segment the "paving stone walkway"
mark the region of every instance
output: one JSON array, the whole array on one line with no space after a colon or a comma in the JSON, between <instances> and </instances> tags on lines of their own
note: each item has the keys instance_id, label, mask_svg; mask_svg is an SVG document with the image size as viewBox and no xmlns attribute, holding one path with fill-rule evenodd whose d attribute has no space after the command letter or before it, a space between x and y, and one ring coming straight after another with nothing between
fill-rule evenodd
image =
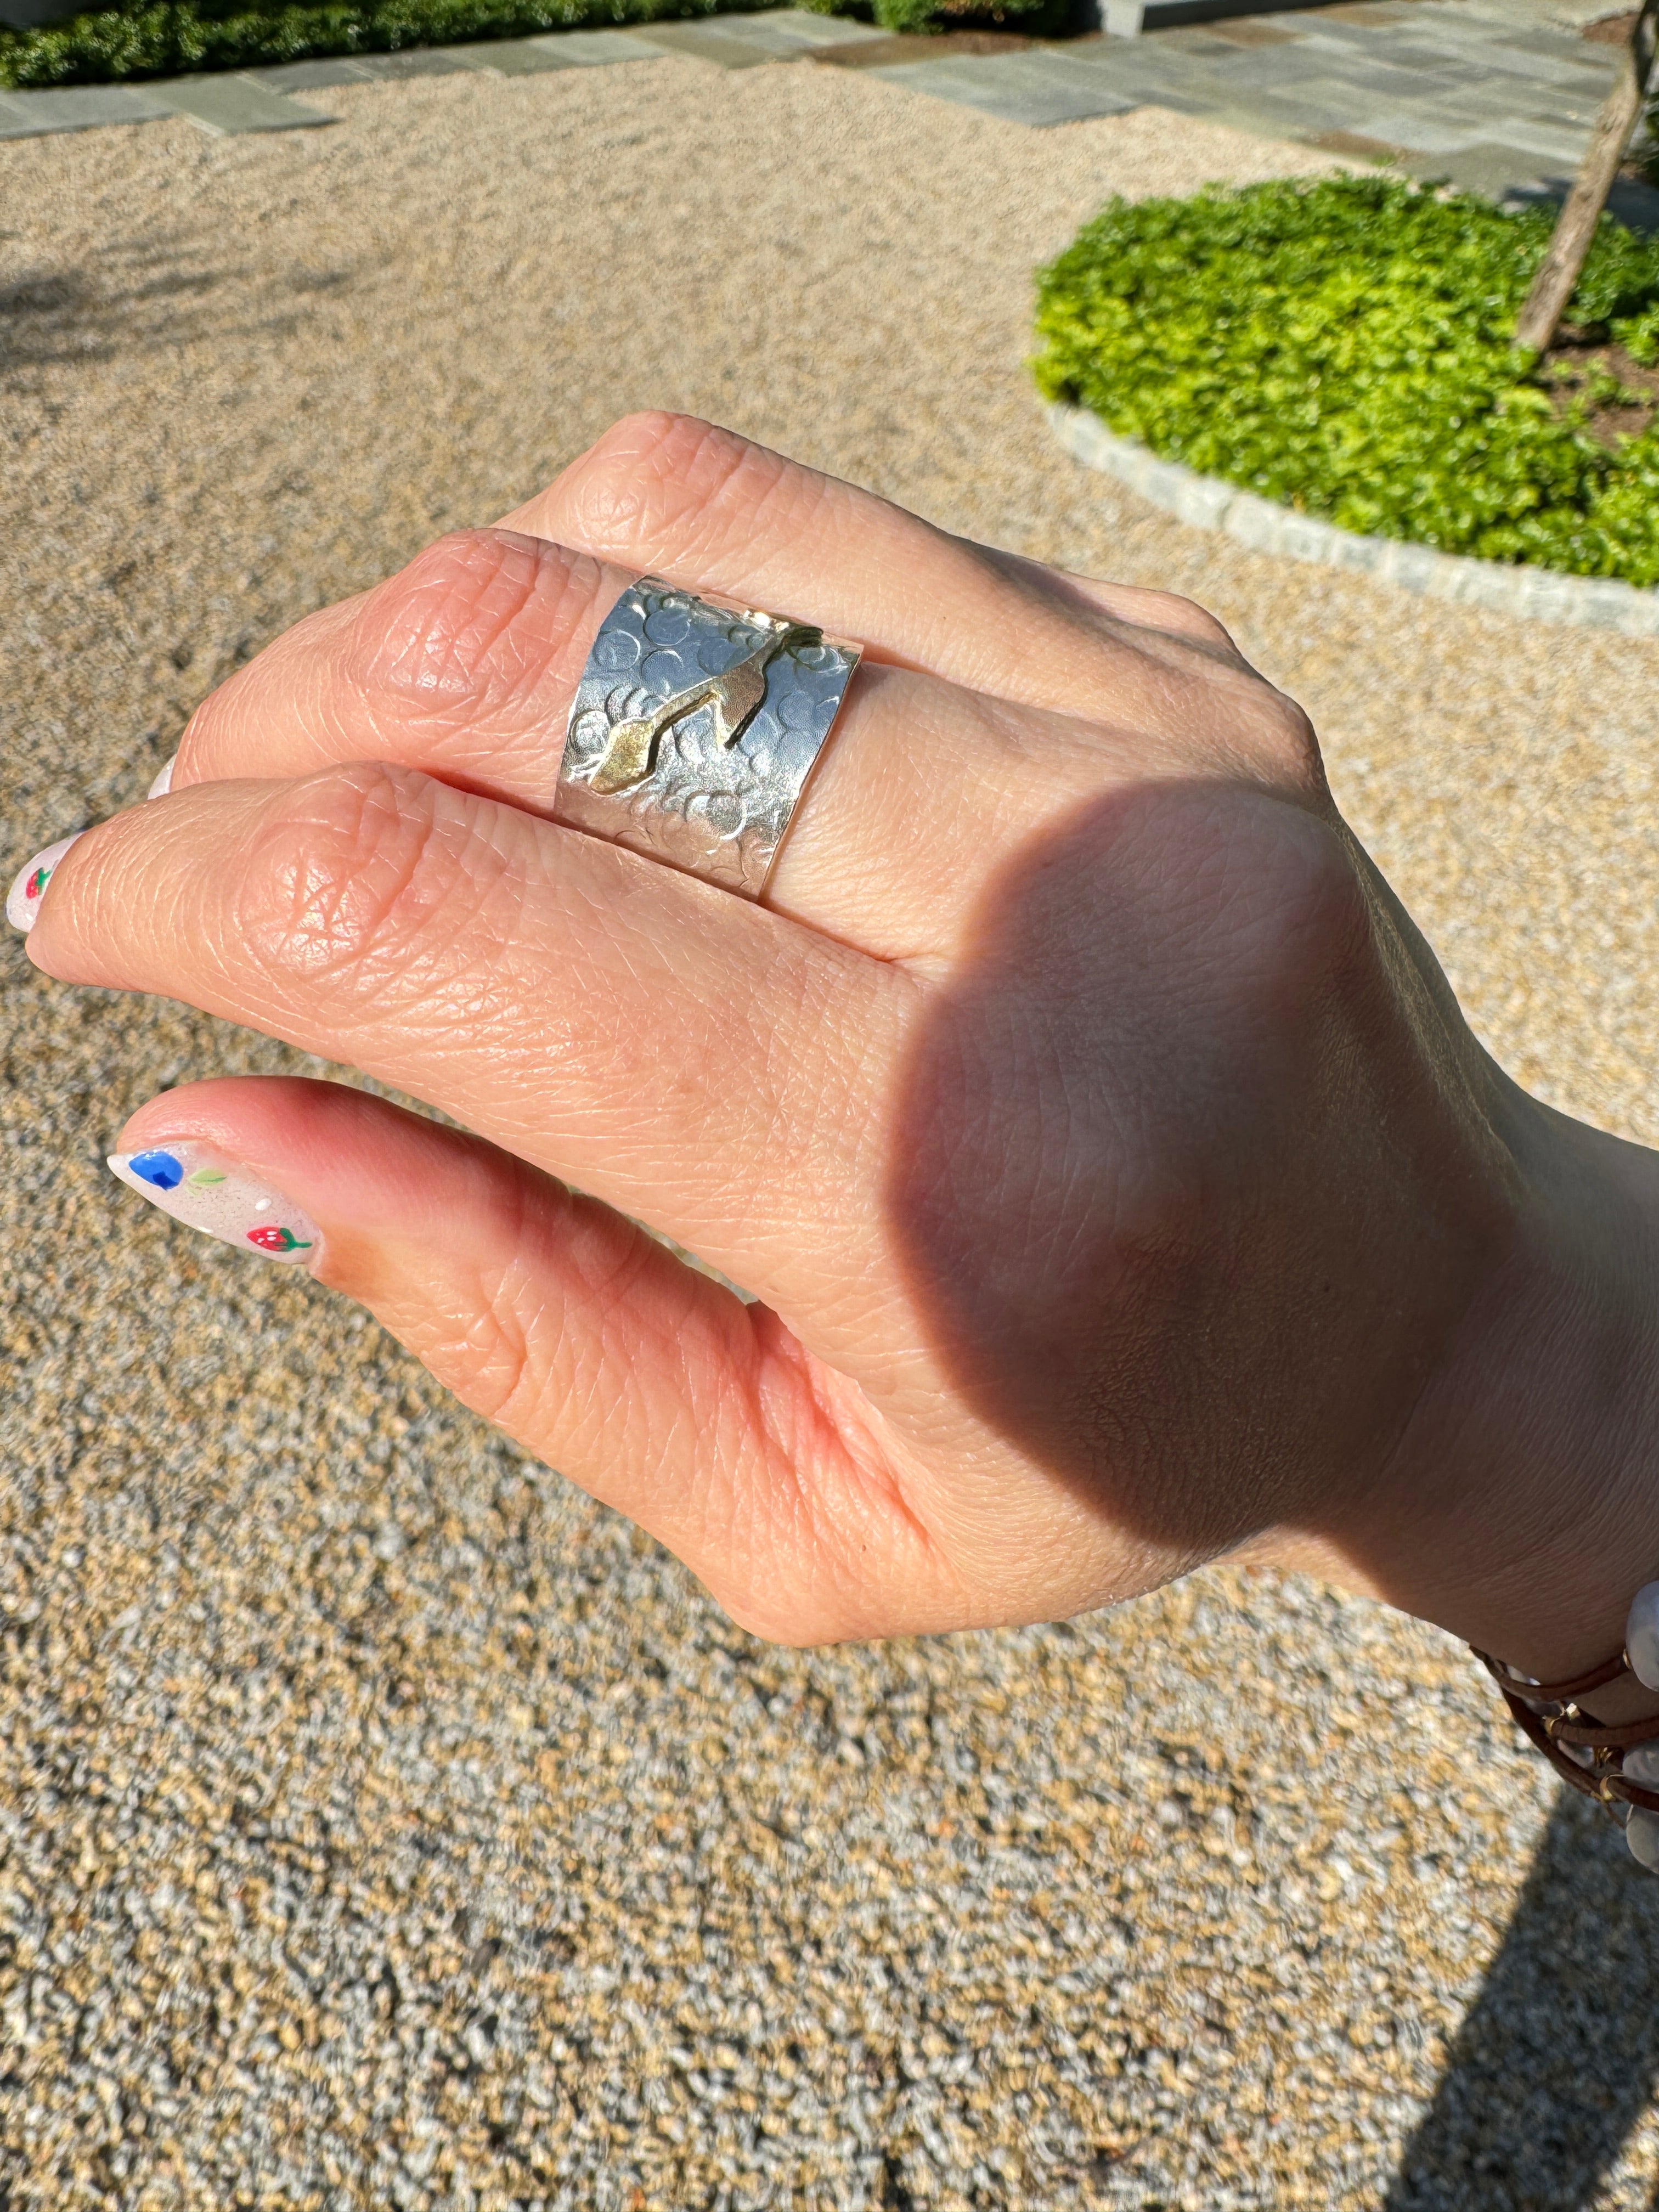
<instances>
[{"instance_id":1,"label":"paving stone walkway","mask_svg":"<svg viewBox=\"0 0 1659 2212\"><path fill-rule=\"evenodd\" d=\"M1370 159L1498 197L1558 186L1575 173L1618 64L1618 50L1535 9L1480 0L1361 0L1356 4L1253 15L1004 56L917 60L878 71L890 81L1026 124L1046 125L1153 105L1263 135ZM1636 188L1621 195L1626 216L1659 215L1659 198Z\"/></svg>"},{"instance_id":2,"label":"paving stone walkway","mask_svg":"<svg viewBox=\"0 0 1659 2212\"><path fill-rule=\"evenodd\" d=\"M1584 38L1583 25L1607 11L1607 0L1351 0L1351 3L1237 17L1194 25L974 54L913 39L893 39L856 21L790 9L289 64L148 84L0 94L0 138L185 115L216 133L322 127L334 119L298 98L308 88L467 70L512 76L687 54L729 69L804 59L860 68L898 88L1037 127L1158 106L1265 136L1393 165L1497 197L1559 194L1576 171L1619 62L1615 46ZM1613 204L1626 221L1659 228L1659 192L1621 184ZM1109 15L1133 0L1104 0Z\"/></svg>"},{"instance_id":3,"label":"paving stone walkway","mask_svg":"<svg viewBox=\"0 0 1659 2212\"><path fill-rule=\"evenodd\" d=\"M515 76L659 58L667 53L690 54L729 69L810 58L826 49L883 37L856 21L783 9L771 12L618 29L566 32L444 47L305 60L239 72L146 82L142 84L0 92L0 140L184 116L217 134L323 127L336 119L294 96L311 88L469 70Z\"/></svg>"}]
</instances>

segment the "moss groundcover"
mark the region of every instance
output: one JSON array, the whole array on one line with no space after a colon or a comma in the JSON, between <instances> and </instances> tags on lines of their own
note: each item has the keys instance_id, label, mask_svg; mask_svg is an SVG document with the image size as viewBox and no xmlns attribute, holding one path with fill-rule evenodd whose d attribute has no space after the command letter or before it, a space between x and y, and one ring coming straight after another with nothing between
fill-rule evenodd
<instances>
[{"instance_id":1,"label":"moss groundcover","mask_svg":"<svg viewBox=\"0 0 1659 2212\"><path fill-rule=\"evenodd\" d=\"M1504 211L1485 201L1381 178L1347 178L1210 191L1191 200L1113 201L1039 276L1036 378L1045 396L1080 404L1159 454L1352 530L1504 562L1659 585L1659 427L1611 437L1598 429L1608 410L1651 401L1601 364L1609 352L1643 367L1659 362L1659 240L1642 240L1605 216L1568 313L1574 343L1603 351L1569 386L1561 363L1516 353L1511 339L1517 313L1553 229L1553 210Z\"/></svg>"}]
</instances>

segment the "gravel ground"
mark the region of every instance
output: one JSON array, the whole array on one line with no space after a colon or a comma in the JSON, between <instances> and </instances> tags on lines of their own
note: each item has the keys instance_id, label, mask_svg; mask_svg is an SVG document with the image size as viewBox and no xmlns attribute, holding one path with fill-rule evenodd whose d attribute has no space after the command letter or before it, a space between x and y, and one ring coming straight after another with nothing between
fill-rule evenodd
<instances>
[{"instance_id":1,"label":"gravel ground","mask_svg":"<svg viewBox=\"0 0 1659 2212\"><path fill-rule=\"evenodd\" d=\"M315 1065L179 1008L44 984L11 943L5 962L0 1737L0 2207L665 2208L1643 2207L1659 2182L1659 1888L1520 1751L1470 1663L1440 1635L1310 1585L1217 1571L1110 1616L1030 1632L805 1655L774 1652L735 1632L658 1550L456 1410L374 1325L310 1285L184 1237L113 1187L98 1161L121 1115L161 1085L211 1071ZM307 94L343 118L333 131L211 142L182 124L0 146L4 861L141 793L197 698L297 614L379 577L442 527L504 511L629 405L672 404L710 414L994 540L1206 599L1321 723L1340 795L1437 942L1485 1034L1523 1079L1601 1122L1655 1139L1653 817L1645 730L1659 646L1516 625L1189 533L1053 446L1023 373L1031 270L1106 195L1296 171L1310 157L1161 112L1030 132L840 71L664 62L504 82L453 77Z\"/></svg>"}]
</instances>

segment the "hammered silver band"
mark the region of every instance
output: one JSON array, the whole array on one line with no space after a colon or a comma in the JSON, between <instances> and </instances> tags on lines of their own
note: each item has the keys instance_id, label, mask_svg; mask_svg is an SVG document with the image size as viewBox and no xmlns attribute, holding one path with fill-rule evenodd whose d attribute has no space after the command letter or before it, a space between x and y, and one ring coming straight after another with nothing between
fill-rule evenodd
<instances>
[{"instance_id":1,"label":"hammered silver band","mask_svg":"<svg viewBox=\"0 0 1659 2212\"><path fill-rule=\"evenodd\" d=\"M556 818L752 898L759 898L801 793L838 713L860 656L859 647L772 614L719 605L650 576L628 587L600 624L570 711L555 807Z\"/></svg>"}]
</instances>

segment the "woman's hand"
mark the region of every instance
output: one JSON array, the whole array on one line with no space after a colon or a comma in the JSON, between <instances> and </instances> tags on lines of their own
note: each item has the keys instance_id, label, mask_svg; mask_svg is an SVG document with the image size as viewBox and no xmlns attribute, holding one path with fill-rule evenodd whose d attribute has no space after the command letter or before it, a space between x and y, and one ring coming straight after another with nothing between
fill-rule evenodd
<instances>
[{"instance_id":1,"label":"woman's hand","mask_svg":"<svg viewBox=\"0 0 1659 2212\"><path fill-rule=\"evenodd\" d=\"M375 592L304 621L204 703L186 731L168 794L84 836L53 875L28 946L54 976L173 996L362 1070L444 1110L466 1135L342 1086L276 1079L198 1084L150 1102L126 1125L122 1153L204 1145L317 1229L312 1272L373 1310L464 1401L675 1549L744 1625L792 1642L1051 1617L1118 1599L1227 1549L1315 1560L1546 1672L1598 1654L1659 1551L1639 1465L1653 1401L1650 1158L1559 1120L1514 1091L1470 1038L1438 969L1334 811L1307 720L1188 602L1078 580L969 544L705 424L655 416L625 422L503 528L448 537ZM644 570L866 641L869 652L758 907L552 821L565 714L596 627L623 585ZM748 1304L639 1231L641 1220L757 1295ZM1600 1578L1648 1544L1598 1613Z\"/></svg>"}]
</instances>

